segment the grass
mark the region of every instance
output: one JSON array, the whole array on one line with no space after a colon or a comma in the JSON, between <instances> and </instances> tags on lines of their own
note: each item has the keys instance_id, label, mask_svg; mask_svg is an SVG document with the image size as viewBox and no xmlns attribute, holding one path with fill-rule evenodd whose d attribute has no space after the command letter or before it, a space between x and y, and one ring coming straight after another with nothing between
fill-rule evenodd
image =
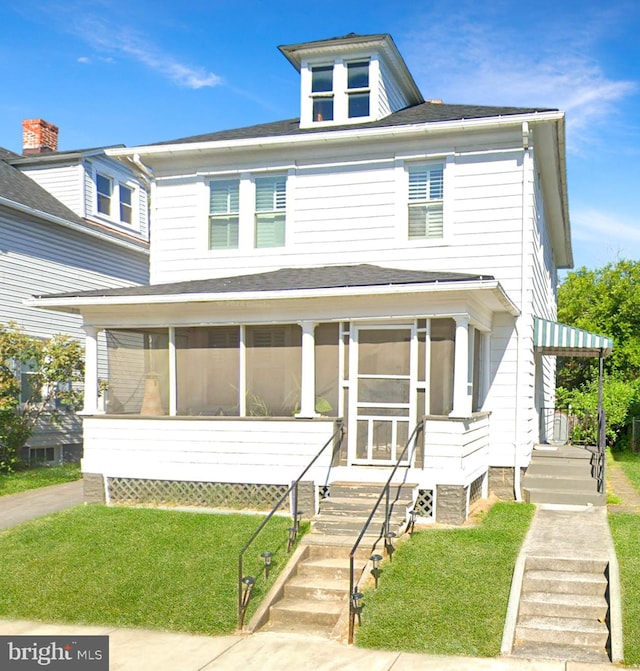
<instances>
[{"instance_id":1,"label":"grass","mask_svg":"<svg viewBox=\"0 0 640 671\"><path fill-rule=\"evenodd\" d=\"M638 578L640 574L640 515L617 513L609 515L609 522L619 563L622 593L623 628L624 636L624 660L626 665L640 665L640 582Z\"/></svg>"},{"instance_id":2,"label":"grass","mask_svg":"<svg viewBox=\"0 0 640 671\"><path fill-rule=\"evenodd\" d=\"M4 496L51 485L78 480L81 476L79 465L75 464L66 464L57 466L44 466L20 469L10 474L0 474L0 496Z\"/></svg>"},{"instance_id":3,"label":"grass","mask_svg":"<svg viewBox=\"0 0 640 671\"><path fill-rule=\"evenodd\" d=\"M357 632L357 645L363 647L447 655L494 656L499 654L513 570L521 545L533 515L534 506L511 503L498 503L492 507L479 528L433 529L415 533L410 541L399 545L392 562L383 564L378 590L366 590L361 627Z\"/></svg>"},{"instance_id":4,"label":"grass","mask_svg":"<svg viewBox=\"0 0 640 671\"><path fill-rule=\"evenodd\" d=\"M640 665L640 583L638 579L640 575L640 515L627 513L613 513L608 517L620 570L622 597L624 644L624 659L626 665ZM611 452L611 457L623 470L636 490L640 492L640 455L627 450Z\"/></svg>"},{"instance_id":5,"label":"grass","mask_svg":"<svg viewBox=\"0 0 640 671\"><path fill-rule=\"evenodd\" d=\"M56 622L126 626L215 634L231 633L235 630L237 613L237 574L238 552L260 524L262 517L233 514L225 515L97 506L83 506L30 522L0 533L0 552L3 568L0 574L0 617ZM287 560L286 547L290 522L287 518L273 517L245 557L244 572L257 578L247 620ZM273 566L267 586L262 575L263 561L259 554L266 550L274 552Z\"/></svg>"}]
</instances>

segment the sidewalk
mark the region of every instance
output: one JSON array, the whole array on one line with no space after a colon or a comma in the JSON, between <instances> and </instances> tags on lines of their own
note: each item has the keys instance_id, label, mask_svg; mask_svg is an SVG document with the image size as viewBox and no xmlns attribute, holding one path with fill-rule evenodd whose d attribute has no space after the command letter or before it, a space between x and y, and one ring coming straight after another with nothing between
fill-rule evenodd
<instances>
[{"instance_id":1,"label":"sidewalk","mask_svg":"<svg viewBox=\"0 0 640 671\"><path fill-rule=\"evenodd\" d=\"M612 665L597 665L558 661L545 661L508 658L483 658L449 657L360 649L324 639L298 635L266 632L245 636L231 636L211 637L153 631L100 627L42 624L29 622L0 620L0 635L108 635L110 647L110 671L241 671L281 671L288 669L305 671L611 671Z\"/></svg>"}]
</instances>

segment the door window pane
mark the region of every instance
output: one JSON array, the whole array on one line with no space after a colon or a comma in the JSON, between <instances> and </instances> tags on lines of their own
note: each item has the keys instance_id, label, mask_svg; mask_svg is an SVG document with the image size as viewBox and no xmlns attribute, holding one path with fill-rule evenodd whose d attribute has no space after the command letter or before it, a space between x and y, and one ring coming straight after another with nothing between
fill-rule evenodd
<instances>
[{"instance_id":1,"label":"door window pane","mask_svg":"<svg viewBox=\"0 0 640 671\"><path fill-rule=\"evenodd\" d=\"M358 336L359 374L386 375L409 375L410 369L410 347L411 333L410 329L361 329Z\"/></svg>"}]
</instances>

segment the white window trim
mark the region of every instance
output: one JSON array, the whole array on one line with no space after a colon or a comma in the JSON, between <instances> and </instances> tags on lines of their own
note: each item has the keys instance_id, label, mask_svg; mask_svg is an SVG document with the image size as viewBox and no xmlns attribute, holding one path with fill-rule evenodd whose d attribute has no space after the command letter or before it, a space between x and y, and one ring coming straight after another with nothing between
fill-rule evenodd
<instances>
[{"instance_id":1,"label":"white window trim","mask_svg":"<svg viewBox=\"0 0 640 671\"><path fill-rule=\"evenodd\" d=\"M97 220L106 222L117 225L128 231L133 230L137 232L141 231L140 212L140 185L130 179L123 179L114 172L99 165L92 165L91 174L92 178L93 200L91 211L91 216ZM112 190L110 207L111 213L108 215L98 211L98 192L97 183L98 175L103 177L109 179L112 185ZM120 218L120 208L121 204L120 195L120 185L127 187L132 191L131 198L131 223L124 221Z\"/></svg>"},{"instance_id":2,"label":"white window trim","mask_svg":"<svg viewBox=\"0 0 640 671\"><path fill-rule=\"evenodd\" d=\"M277 250L281 252L289 246L291 235L291 223L294 219L293 193L296 169L286 166L282 168L257 169L249 171L211 173L199 175L197 184L198 206L198 220L203 223L198 228L197 243L200 250L209 257L222 258L231 258L242 255L255 257L272 255ZM256 178L282 176L286 177L285 195L286 203L284 211L285 219L284 245L276 247L255 247ZM239 223L238 246L234 248L209 248L209 213L210 183L219 180L231 180L239 178Z\"/></svg>"},{"instance_id":3,"label":"white window trim","mask_svg":"<svg viewBox=\"0 0 640 671\"><path fill-rule=\"evenodd\" d=\"M408 247L435 247L451 244L453 239L454 187L455 161L452 155L423 156L413 156L396 160L395 168L396 178L396 238L399 243ZM423 238L409 239L408 233L409 215L408 200L409 186L409 168L414 165L441 164L443 167L443 235L439 238Z\"/></svg>"},{"instance_id":4,"label":"white window trim","mask_svg":"<svg viewBox=\"0 0 640 671\"><path fill-rule=\"evenodd\" d=\"M379 106L380 76L379 58L377 53L363 52L356 52L344 58L309 60L303 60L301 66L301 127L307 128L328 127L339 125L362 123L376 119ZM313 119L313 98L326 97L326 93L312 93L312 69L318 67L327 67L333 65L333 120L317 122ZM348 64L369 62L369 84L368 88L348 89ZM369 91L369 115L360 117L349 117L348 111L349 93Z\"/></svg>"}]
</instances>

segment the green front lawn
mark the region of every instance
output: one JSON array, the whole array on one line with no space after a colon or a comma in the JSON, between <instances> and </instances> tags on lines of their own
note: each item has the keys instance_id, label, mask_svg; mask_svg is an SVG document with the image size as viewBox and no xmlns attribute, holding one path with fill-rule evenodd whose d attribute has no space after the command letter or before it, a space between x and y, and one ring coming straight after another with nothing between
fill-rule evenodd
<instances>
[{"instance_id":1,"label":"green front lawn","mask_svg":"<svg viewBox=\"0 0 640 671\"><path fill-rule=\"evenodd\" d=\"M44 466L20 469L10 474L0 474L0 496L14 494L33 489L73 481L80 479L82 475L78 464L65 464L58 466Z\"/></svg>"},{"instance_id":2,"label":"green front lawn","mask_svg":"<svg viewBox=\"0 0 640 671\"><path fill-rule=\"evenodd\" d=\"M227 515L95 506L82 506L48 517L38 519L0 533L0 556L3 562L0 577L0 617L43 621L156 628L212 634L232 633L236 627L238 552L261 523L262 516L231 514ZM244 573L258 577L247 620L287 560L286 548L290 519L276 516L268 524L246 556ZM262 577L263 561L259 554L267 550L274 552L268 587Z\"/></svg>"},{"instance_id":3,"label":"green front lawn","mask_svg":"<svg viewBox=\"0 0 640 671\"><path fill-rule=\"evenodd\" d=\"M616 513L608 517L620 569L620 575L622 594L624 657L625 665L640 665L640 519L640 515Z\"/></svg>"},{"instance_id":4,"label":"green front lawn","mask_svg":"<svg viewBox=\"0 0 640 671\"><path fill-rule=\"evenodd\" d=\"M525 504L499 503L492 507L481 526L475 528L433 529L416 532L409 541L399 544L392 561L383 563L378 589L368 589L365 594L361 628L357 629L357 645L363 647L447 655L493 656L499 655L513 570L521 545L534 513L534 506Z\"/></svg>"}]
</instances>

